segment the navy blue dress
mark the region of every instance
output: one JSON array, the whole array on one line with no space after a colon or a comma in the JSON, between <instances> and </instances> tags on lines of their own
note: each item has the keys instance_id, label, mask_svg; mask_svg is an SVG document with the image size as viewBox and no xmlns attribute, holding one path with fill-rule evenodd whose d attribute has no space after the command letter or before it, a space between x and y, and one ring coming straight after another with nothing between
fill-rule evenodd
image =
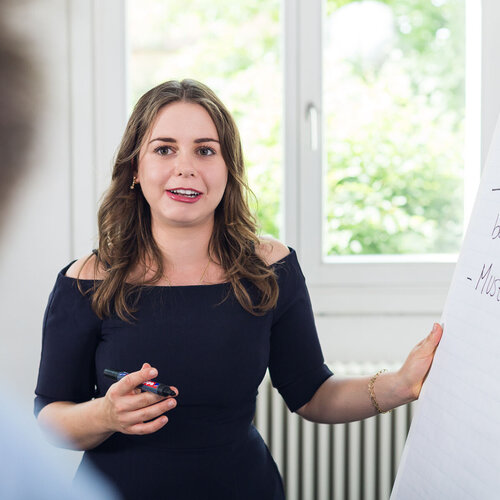
<instances>
[{"instance_id":1,"label":"navy blue dress","mask_svg":"<svg viewBox=\"0 0 500 500\"><path fill-rule=\"evenodd\" d=\"M279 296L276 308L261 316L255 316L244 310L232 294L224 300L231 288L229 283L193 286L141 286L135 323L129 324L115 316L100 320L91 309L89 298L78 291L75 279L64 275L70 264L60 271L49 299L44 319L42 351L35 403L36 414L47 404L56 401L71 401L77 403L104 396L112 381L102 375L105 368L131 372L140 369L143 362L148 362L159 370L158 381L178 387L177 407L167 413L169 421L160 431L146 436L127 435L117 432L97 447L84 453L82 463L90 462L114 483L125 499L220 500L283 500L285 496L281 476L265 442L252 424L258 387L269 367L272 382L284 399L290 411L294 412L310 400L318 388L332 373L325 363L316 330L308 291L294 250L273 266L278 278ZM256 297L253 284L242 280L252 297ZM92 280L80 280L84 288L92 287Z\"/></svg>"}]
</instances>

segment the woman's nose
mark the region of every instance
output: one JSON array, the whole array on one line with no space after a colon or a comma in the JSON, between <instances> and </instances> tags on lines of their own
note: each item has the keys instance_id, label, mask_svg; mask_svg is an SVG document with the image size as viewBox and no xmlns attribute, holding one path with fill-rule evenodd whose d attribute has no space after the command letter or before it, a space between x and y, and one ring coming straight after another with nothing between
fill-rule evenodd
<instances>
[{"instance_id":1,"label":"woman's nose","mask_svg":"<svg viewBox=\"0 0 500 500\"><path fill-rule=\"evenodd\" d=\"M188 155L184 154L180 154L176 159L175 168L175 174L181 176L190 176L195 175L195 169L193 164L191 160Z\"/></svg>"}]
</instances>

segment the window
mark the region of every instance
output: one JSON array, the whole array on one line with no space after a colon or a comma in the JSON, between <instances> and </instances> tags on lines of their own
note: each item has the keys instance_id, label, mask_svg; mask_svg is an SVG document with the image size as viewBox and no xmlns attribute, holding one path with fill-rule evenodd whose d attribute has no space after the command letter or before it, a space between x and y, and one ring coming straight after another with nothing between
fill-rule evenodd
<instances>
[{"instance_id":1,"label":"window","mask_svg":"<svg viewBox=\"0 0 500 500\"><path fill-rule=\"evenodd\" d=\"M465 0L386 0L382 1L328 0L324 6L323 81L324 143L326 158L323 180L325 191L323 210L324 237L323 252L324 256L388 254L458 254L463 231L465 127Z\"/></svg>"},{"instance_id":2,"label":"window","mask_svg":"<svg viewBox=\"0 0 500 500\"><path fill-rule=\"evenodd\" d=\"M499 36L493 21L500 13L498 4L489 0L309 0L235 2L192 0L185 2L162 1L114 0L109 3L94 2L97 46L107 50L95 52L97 77L96 106L98 118L112 115L104 107L117 105L112 89L124 87L124 53L133 54L127 61L129 78L128 106L142 91L167 78L195 77L212 86L236 117L249 167L249 181L258 199L263 232L273 234L297 249L318 311L391 311L437 311L449 284L463 227L479 175L479 168L489 144L500 103L497 90L500 76L480 66L479 48L494 58ZM378 55L352 37L354 29L345 29L355 17L366 42L379 47ZM367 17L381 29L371 33L364 23ZM481 93L490 105L479 108ZM111 22L115 17L119 21L127 10L127 22ZM114 137L107 150L113 150L117 143ZM124 34L127 30L128 47L125 51ZM463 70L467 53L467 80ZM109 130L97 121L96 129ZM464 163L464 142L469 145Z\"/></svg>"}]
</instances>

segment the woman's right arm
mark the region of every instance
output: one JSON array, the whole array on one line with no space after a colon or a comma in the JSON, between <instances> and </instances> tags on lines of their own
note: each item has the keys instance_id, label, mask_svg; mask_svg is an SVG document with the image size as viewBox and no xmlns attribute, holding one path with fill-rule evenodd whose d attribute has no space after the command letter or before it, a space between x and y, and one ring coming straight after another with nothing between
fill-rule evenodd
<instances>
[{"instance_id":1,"label":"woman's right arm","mask_svg":"<svg viewBox=\"0 0 500 500\"><path fill-rule=\"evenodd\" d=\"M39 412L38 421L41 427L49 431L49 435L56 433L64 442L65 446L79 450L89 450L101 444L115 432L142 435L156 432L166 424L168 420L164 413L175 407L176 403L175 399L171 397L167 398L148 392L142 392L136 388L143 383L157 376L157 370L145 362L141 370L131 373L111 386L104 397L81 403L76 403L65 401L59 401L48 404ZM62 445L58 438L57 444ZM178 390L174 388L178 395Z\"/></svg>"}]
</instances>

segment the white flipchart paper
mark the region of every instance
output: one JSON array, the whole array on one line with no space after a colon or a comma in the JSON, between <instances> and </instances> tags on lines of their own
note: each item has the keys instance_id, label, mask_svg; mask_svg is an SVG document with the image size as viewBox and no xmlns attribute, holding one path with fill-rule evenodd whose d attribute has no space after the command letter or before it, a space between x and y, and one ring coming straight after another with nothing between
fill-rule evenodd
<instances>
[{"instance_id":1,"label":"white flipchart paper","mask_svg":"<svg viewBox=\"0 0 500 500\"><path fill-rule=\"evenodd\" d=\"M437 350L431 370L423 388L402 457L390 500L444 500L477 499L484 500L500 498L500 119L496 127L475 203L443 312L444 335Z\"/></svg>"}]
</instances>

